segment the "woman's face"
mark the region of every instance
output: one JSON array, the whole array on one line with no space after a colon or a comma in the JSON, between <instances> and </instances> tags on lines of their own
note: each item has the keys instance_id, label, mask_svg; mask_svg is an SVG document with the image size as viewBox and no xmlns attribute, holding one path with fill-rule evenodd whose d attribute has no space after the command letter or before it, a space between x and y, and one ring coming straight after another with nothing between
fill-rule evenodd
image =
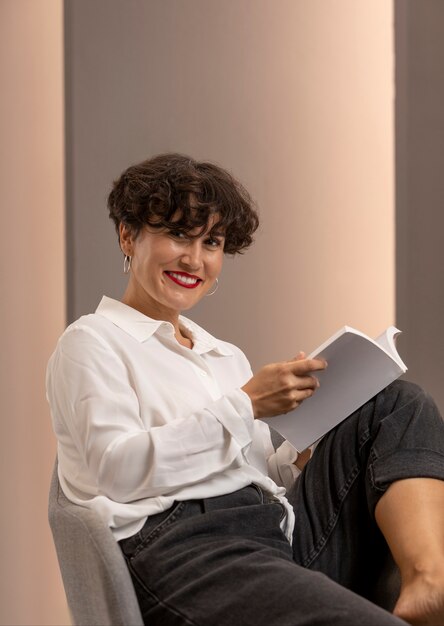
<instances>
[{"instance_id":1,"label":"woman's face","mask_svg":"<svg viewBox=\"0 0 444 626\"><path fill-rule=\"evenodd\" d=\"M156 319L166 319L177 316L182 311L193 307L212 287L222 268L224 254L223 251L225 239L223 233L210 237L208 233L217 220L217 216L211 216L205 232L193 239L173 231L159 231L146 226L135 240L125 226L120 225L120 240L123 253L132 257L129 283L124 298L125 303ZM198 229L190 234L197 234Z\"/></svg>"}]
</instances>

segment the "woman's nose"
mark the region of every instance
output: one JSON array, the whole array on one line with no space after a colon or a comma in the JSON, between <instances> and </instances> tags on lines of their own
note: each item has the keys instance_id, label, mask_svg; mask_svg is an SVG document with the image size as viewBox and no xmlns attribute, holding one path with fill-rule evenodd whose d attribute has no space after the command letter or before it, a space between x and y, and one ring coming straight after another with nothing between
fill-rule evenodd
<instances>
[{"instance_id":1,"label":"woman's nose","mask_svg":"<svg viewBox=\"0 0 444 626\"><path fill-rule=\"evenodd\" d=\"M184 264L196 270L200 268L202 264L202 248L201 244L199 240L190 241L190 242L183 254L182 253L181 259Z\"/></svg>"}]
</instances>

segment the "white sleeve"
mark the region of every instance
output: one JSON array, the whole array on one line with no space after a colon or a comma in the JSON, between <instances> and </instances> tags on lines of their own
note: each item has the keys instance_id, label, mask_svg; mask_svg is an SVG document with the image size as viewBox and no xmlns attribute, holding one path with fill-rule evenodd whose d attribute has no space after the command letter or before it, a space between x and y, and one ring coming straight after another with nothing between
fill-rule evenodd
<instances>
[{"instance_id":1,"label":"white sleeve","mask_svg":"<svg viewBox=\"0 0 444 626\"><path fill-rule=\"evenodd\" d=\"M116 501L129 502L142 498L168 494L181 487L202 481L228 468L240 467L245 461L243 452L251 444L254 420L250 398L239 388L208 404L206 408L183 418L177 418L163 425L146 429L140 417L138 396L131 385L128 369L108 345L94 331L88 332L84 329L76 329L65 334L48 367L47 390L55 431L62 445L64 440L74 445L91 473L96 479L98 491Z\"/></svg>"},{"instance_id":2,"label":"white sleeve","mask_svg":"<svg viewBox=\"0 0 444 626\"><path fill-rule=\"evenodd\" d=\"M298 452L288 441L284 441L274 453L267 458L267 462L269 474L277 484L279 484L285 487L288 492L289 490L298 476L300 475L301 471L295 464L298 457Z\"/></svg>"},{"instance_id":3,"label":"white sleeve","mask_svg":"<svg viewBox=\"0 0 444 626\"><path fill-rule=\"evenodd\" d=\"M275 451L272 441L269 427L265 422L257 420L260 425L264 449L267 462L268 474L276 484L285 487L288 492L295 480L301 472L294 464L298 457L298 452L288 441L284 441Z\"/></svg>"},{"instance_id":4,"label":"white sleeve","mask_svg":"<svg viewBox=\"0 0 444 626\"><path fill-rule=\"evenodd\" d=\"M272 441L269 427L264 420L255 420L255 428L260 431L267 464L268 475L277 485L282 486L288 491L292 486L294 482L302 471L294 464L298 457L299 453L288 441L284 441L275 451ZM253 373L249 361L243 352L239 350L236 346L232 346L239 352L244 361L246 381L253 376Z\"/></svg>"}]
</instances>

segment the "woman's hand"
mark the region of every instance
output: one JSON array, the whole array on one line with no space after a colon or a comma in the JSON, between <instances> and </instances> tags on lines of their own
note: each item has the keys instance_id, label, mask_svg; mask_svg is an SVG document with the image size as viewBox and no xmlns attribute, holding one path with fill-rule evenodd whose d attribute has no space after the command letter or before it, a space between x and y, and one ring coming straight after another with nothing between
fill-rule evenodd
<instances>
[{"instance_id":1,"label":"woman's hand","mask_svg":"<svg viewBox=\"0 0 444 626\"><path fill-rule=\"evenodd\" d=\"M310 460L311 456L311 450L310 448L306 448L306 449L299 453L297 458L294 464L300 471L302 471L308 461Z\"/></svg>"},{"instance_id":2,"label":"woman's hand","mask_svg":"<svg viewBox=\"0 0 444 626\"><path fill-rule=\"evenodd\" d=\"M255 418L262 418L287 413L298 406L306 399L312 396L319 386L319 381L312 373L327 368L327 362L323 359L306 359L304 353L299 353L294 359L284 362L270 364L265 366L256 373L241 389L250 396Z\"/></svg>"}]
</instances>

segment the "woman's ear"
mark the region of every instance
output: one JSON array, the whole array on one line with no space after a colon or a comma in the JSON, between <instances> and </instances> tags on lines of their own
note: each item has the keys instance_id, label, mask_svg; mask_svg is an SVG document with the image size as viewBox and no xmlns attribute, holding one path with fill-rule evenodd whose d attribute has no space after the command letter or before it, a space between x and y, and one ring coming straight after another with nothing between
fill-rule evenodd
<instances>
[{"instance_id":1,"label":"woman's ear","mask_svg":"<svg viewBox=\"0 0 444 626\"><path fill-rule=\"evenodd\" d=\"M131 229L127 226L121 222L119 226L119 239L120 247L122 251L125 255L132 256L133 241L133 237Z\"/></svg>"}]
</instances>

